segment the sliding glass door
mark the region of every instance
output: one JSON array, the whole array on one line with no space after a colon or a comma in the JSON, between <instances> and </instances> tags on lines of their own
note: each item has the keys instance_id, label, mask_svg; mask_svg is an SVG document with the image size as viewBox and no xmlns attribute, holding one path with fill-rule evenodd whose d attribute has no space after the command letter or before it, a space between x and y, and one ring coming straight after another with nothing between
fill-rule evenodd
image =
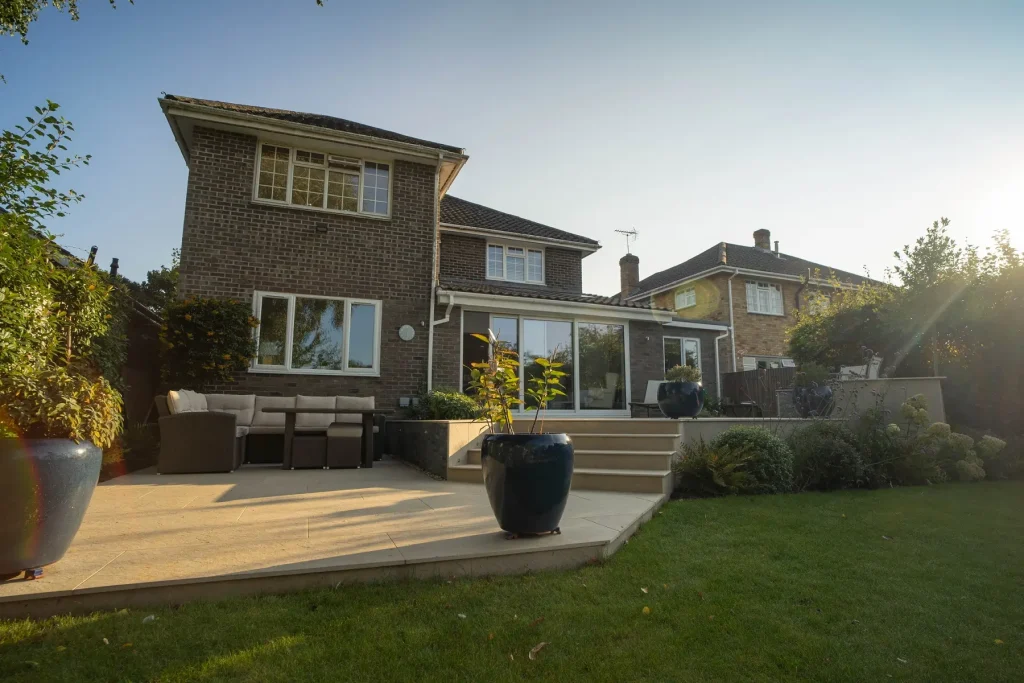
<instances>
[{"instance_id":1,"label":"sliding glass door","mask_svg":"<svg viewBox=\"0 0 1024 683\"><path fill-rule=\"evenodd\" d=\"M541 375L541 367L534 361L538 358L547 358L564 364L559 370L567 374L562 379L562 389L566 395L558 397L547 405L549 410L573 410L575 406L574 396L573 325L572 321L564 321L529 319L523 318L522 322L523 332L523 349L520 360L524 379L524 389L530 387L530 380ZM536 404L524 395L528 407Z\"/></svg>"},{"instance_id":2,"label":"sliding glass door","mask_svg":"<svg viewBox=\"0 0 1024 683\"><path fill-rule=\"evenodd\" d=\"M578 329L579 405L580 410L624 410L626 406L625 385L625 334L623 325L581 322L576 325Z\"/></svg>"},{"instance_id":3,"label":"sliding glass door","mask_svg":"<svg viewBox=\"0 0 1024 683\"><path fill-rule=\"evenodd\" d=\"M541 367L534 361L538 358L552 358L564 365L559 369L567 374L561 379L565 396L559 397L549 405L549 410L594 413L601 411L612 413L625 413L628 401L628 353L627 326L623 324L535 318L466 310L463 315L462 369L462 388L468 390L470 363L487 361L490 355L489 346L471 335L478 334L486 336L489 330L502 342L520 355L521 398L531 405L525 392L531 379L540 376Z\"/></svg>"}]
</instances>

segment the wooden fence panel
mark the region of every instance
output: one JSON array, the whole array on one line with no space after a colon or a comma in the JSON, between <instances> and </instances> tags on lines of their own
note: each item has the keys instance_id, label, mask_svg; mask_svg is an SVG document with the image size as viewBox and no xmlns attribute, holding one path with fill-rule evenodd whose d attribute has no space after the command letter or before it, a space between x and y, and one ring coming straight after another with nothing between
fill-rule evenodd
<instances>
[{"instance_id":1,"label":"wooden fence panel","mask_svg":"<svg viewBox=\"0 0 1024 683\"><path fill-rule=\"evenodd\" d=\"M792 388L796 369L792 367L783 367L726 373L722 373L722 392L723 402L730 402L734 404L751 403L755 404L765 417L777 417L779 413L776 391L780 389Z\"/></svg>"}]
</instances>

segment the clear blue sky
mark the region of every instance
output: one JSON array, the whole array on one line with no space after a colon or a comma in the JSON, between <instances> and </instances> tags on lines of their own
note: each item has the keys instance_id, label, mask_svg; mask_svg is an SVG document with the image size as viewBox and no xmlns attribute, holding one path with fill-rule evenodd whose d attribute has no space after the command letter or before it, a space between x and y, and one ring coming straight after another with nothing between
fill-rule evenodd
<instances>
[{"instance_id":1,"label":"clear blue sky","mask_svg":"<svg viewBox=\"0 0 1024 683\"><path fill-rule=\"evenodd\" d=\"M244 1L141 0L110 10L102 0L83 0L81 22L46 8L23 46L16 38L0 38L0 126L9 127L49 97L78 128L74 151L93 154L93 164L66 181L88 198L52 227L72 247L100 246L100 263L120 256L123 273L136 279L165 261L180 241L187 170L156 101L161 92L326 113L466 148L471 157L451 192L457 196L598 239L605 248L584 260L584 289L605 294L617 291L622 240L613 230L636 227L642 277L679 262L719 241L751 243L754 229L768 227L784 251L848 270L880 276L895 249L918 236L932 220L948 215L956 237L986 244L994 229L1009 228L1018 247L1024 246L1024 2L982 3L881 2L789 4L594 3L486 2L393 4L331 0L321 9L312 0Z\"/></svg>"}]
</instances>

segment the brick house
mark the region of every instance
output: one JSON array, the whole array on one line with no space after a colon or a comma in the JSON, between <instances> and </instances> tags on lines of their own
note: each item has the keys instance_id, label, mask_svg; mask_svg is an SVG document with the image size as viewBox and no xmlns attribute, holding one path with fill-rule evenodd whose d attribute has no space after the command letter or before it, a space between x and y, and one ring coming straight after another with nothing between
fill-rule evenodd
<instances>
[{"instance_id":1,"label":"brick house","mask_svg":"<svg viewBox=\"0 0 1024 683\"><path fill-rule=\"evenodd\" d=\"M471 336L489 330L518 348L528 377L532 357L559 354L571 373L564 398L551 410L568 415L629 415L629 401L643 401L648 380L662 379L665 367L685 362L701 367L709 392L718 390L718 342L728 329L722 322L678 318L652 301L631 301L582 293L583 258L601 248L597 241L454 197L448 191L468 160L465 150L329 116L166 95L158 100L189 169L180 260L180 296L233 297L250 303L259 320L257 358L231 385L201 389L269 395L374 395L379 407L397 407L426 389L465 387L465 365L488 357L488 347Z\"/></svg>"},{"instance_id":2,"label":"brick house","mask_svg":"<svg viewBox=\"0 0 1024 683\"><path fill-rule=\"evenodd\" d=\"M673 310L675 318L718 321L729 326L731 339L723 343L722 353L729 356L722 364L722 372L793 365L788 353L787 330L795 324L798 311L825 304L843 290L865 284L882 284L870 279L779 252L777 240L772 250L770 231L761 228L753 233L754 246L723 243L717 244L682 263L640 280L637 257L628 255L620 261L623 300Z\"/></svg>"}]
</instances>

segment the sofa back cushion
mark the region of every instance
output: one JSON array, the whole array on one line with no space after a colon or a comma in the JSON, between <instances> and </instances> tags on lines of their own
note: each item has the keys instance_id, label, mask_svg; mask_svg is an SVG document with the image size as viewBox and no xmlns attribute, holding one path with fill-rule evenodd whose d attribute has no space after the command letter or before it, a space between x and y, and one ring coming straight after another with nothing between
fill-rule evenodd
<instances>
[{"instance_id":1,"label":"sofa back cushion","mask_svg":"<svg viewBox=\"0 0 1024 683\"><path fill-rule=\"evenodd\" d=\"M254 414L252 422L252 426L257 427L272 427L279 428L283 431L285 423L285 413L265 413L261 410L266 407L283 408L292 408L296 407L296 397L282 397L274 396L272 397L256 396L254 406Z\"/></svg>"},{"instance_id":2,"label":"sofa back cushion","mask_svg":"<svg viewBox=\"0 0 1024 683\"><path fill-rule=\"evenodd\" d=\"M375 406L373 396L362 397L344 396L337 396L336 401L335 408L339 410L344 409L354 410L357 409L373 409ZM339 414L335 417L337 422L352 424L362 424L362 415L358 414Z\"/></svg>"},{"instance_id":3,"label":"sofa back cushion","mask_svg":"<svg viewBox=\"0 0 1024 683\"><path fill-rule=\"evenodd\" d=\"M317 414L299 413L296 419L296 430L323 431L334 421L335 415L331 413L321 413ZM296 396L295 408L335 409L335 396Z\"/></svg>"},{"instance_id":4,"label":"sofa back cushion","mask_svg":"<svg viewBox=\"0 0 1024 683\"><path fill-rule=\"evenodd\" d=\"M208 410L206 396L202 394L185 389L181 389L180 391L168 391L168 407L171 414L175 414L191 412L204 412Z\"/></svg>"},{"instance_id":5,"label":"sofa back cushion","mask_svg":"<svg viewBox=\"0 0 1024 683\"><path fill-rule=\"evenodd\" d=\"M255 395L240 395L209 394L205 395L209 411L225 412L234 414L236 419L236 426L251 426L254 416Z\"/></svg>"}]
</instances>

